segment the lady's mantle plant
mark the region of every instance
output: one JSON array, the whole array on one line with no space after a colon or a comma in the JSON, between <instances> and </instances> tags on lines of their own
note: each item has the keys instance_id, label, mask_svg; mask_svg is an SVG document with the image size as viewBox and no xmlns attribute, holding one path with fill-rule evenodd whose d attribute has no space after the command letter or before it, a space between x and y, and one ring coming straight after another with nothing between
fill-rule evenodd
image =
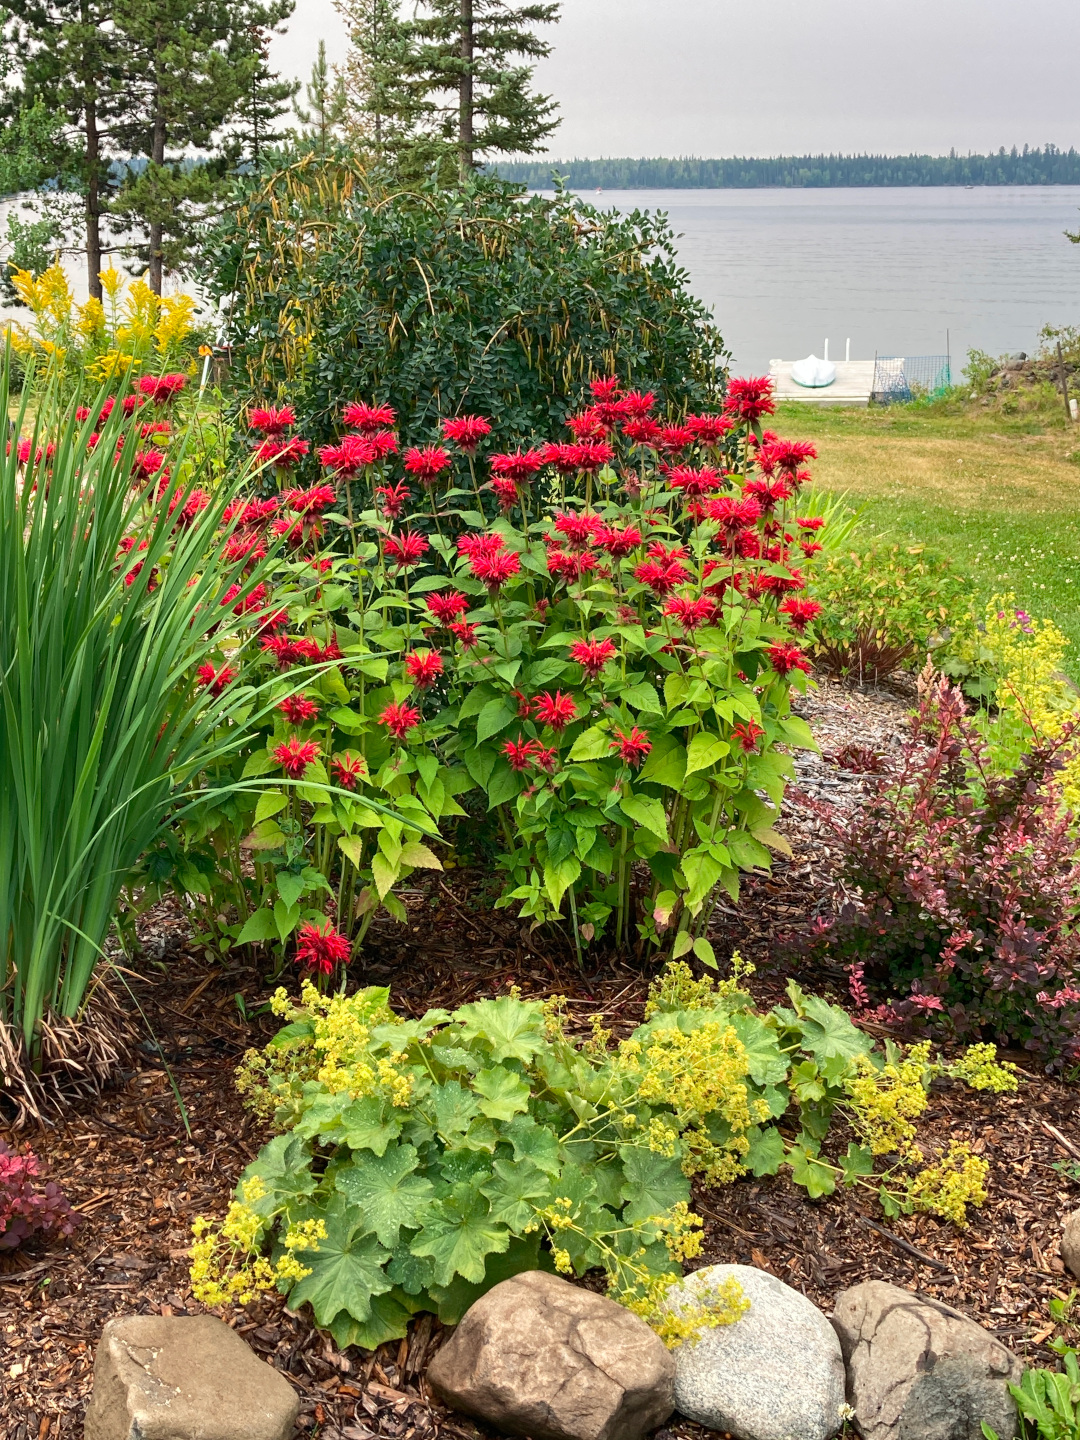
<instances>
[{"instance_id":1,"label":"lady's mantle plant","mask_svg":"<svg viewBox=\"0 0 1080 1440\"><path fill-rule=\"evenodd\" d=\"M507 995L405 1021L392 1012L385 988L324 997L307 981L298 1007L279 990L273 1006L288 1022L263 1053L250 1052L239 1077L247 1101L279 1131L245 1172L222 1227L196 1222L192 1276L203 1303L247 1302L260 1288L278 1286L294 1308L306 1302L339 1344L374 1345L403 1334L411 1313L428 1308L452 1324L483 1289L523 1269L547 1265L569 1275L604 1268L612 1294L654 1322L671 1343L682 1338L677 1319L664 1315L663 1294L686 1258L699 1253L701 1221L689 1209L691 1179L725 1185L744 1173L771 1174L784 1165L815 1196L842 1184L872 1184L892 1210L920 1208L964 1220L965 1204L983 1200L986 1164L959 1146L928 1167L913 1139L934 1067L927 1048L878 1055L841 1010L790 986L791 1005L758 1015L736 978L714 987L676 963L653 988L644 1023L617 1045L599 1025L583 1044L570 1039L558 999L544 1002ZM826 1158L821 1144L839 1111L857 1135L839 1159ZM978 1083L1015 1089L1015 1075L984 1062ZM786 1142L775 1122L793 1108L801 1124L795 1141ZM732 1294L710 1323L737 1317L739 1297ZM893 1160L885 1175L874 1175L876 1155Z\"/></svg>"}]
</instances>

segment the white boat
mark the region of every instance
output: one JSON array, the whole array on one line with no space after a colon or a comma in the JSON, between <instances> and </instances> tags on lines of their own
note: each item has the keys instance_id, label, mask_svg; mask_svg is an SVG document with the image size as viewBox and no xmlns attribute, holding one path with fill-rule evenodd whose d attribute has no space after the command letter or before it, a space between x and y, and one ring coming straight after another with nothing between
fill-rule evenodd
<instances>
[{"instance_id":1,"label":"white boat","mask_svg":"<svg viewBox=\"0 0 1080 1440\"><path fill-rule=\"evenodd\" d=\"M804 359L793 363L790 372L792 380L797 384L806 388L824 388L834 383L837 375L836 365L826 358L822 359L812 354Z\"/></svg>"}]
</instances>

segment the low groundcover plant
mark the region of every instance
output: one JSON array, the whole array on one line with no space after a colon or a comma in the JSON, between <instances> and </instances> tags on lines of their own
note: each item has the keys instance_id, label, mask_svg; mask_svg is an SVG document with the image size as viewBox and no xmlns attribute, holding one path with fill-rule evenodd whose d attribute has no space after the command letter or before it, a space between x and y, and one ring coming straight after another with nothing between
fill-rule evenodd
<instances>
[{"instance_id":1,"label":"low groundcover plant","mask_svg":"<svg viewBox=\"0 0 1080 1440\"><path fill-rule=\"evenodd\" d=\"M1015 1089L1017 1076L987 1054L948 1069L931 1062L928 1046L877 1053L841 1010L790 985L791 1004L759 1015L737 981L744 968L736 961L734 977L717 985L693 980L685 964L672 964L653 985L644 1023L618 1044L595 1017L591 1038L576 1042L568 1033L561 1002L507 995L403 1020L390 1009L385 988L325 996L306 981L299 1005L279 989L272 1007L288 1023L264 1051L248 1053L239 1080L248 1104L278 1131L243 1174L223 1225L197 1220L192 1265L194 1292L205 1304L244 1303L275 1285L295 1308L306 1302L339 1344L370 1347L403 1334L412 1313L430 1309L452 1324L484 1289L520 1270L546 1266L571 1276L598 1267L607 1273L609 1293L651 1321L671 1344L699 1324L728 1322L740 1313L740 1297L731 1293L693 1321L666 1311L663 1295L686 1259L700 1253L701 1221L690 1209L692 1179L721 1186L747 1172L772 1175L784 1164L813 1197L844 1183L871 1187L892 1213L921 1209L964 1223L966 1205L984 1200L987 1164L958 1143L928 1165L913 1137L934 1074L952 1073L984 1088ZM856 1136L837 1160L824 1155L821 1143L841 1115ZM775 1123L793 1106L801 1125L794 1141L786 1142ZM876 1157L889 1157L888 1169L875 1175Z\"/></svg>"}]
</instances>

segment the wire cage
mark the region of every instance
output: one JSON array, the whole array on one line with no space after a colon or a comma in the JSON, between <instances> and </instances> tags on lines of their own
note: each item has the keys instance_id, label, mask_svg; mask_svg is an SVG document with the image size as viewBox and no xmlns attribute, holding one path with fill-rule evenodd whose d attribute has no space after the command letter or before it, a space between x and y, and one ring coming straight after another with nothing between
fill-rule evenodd
<instances>
[{"instance_id":1,"label":"wire cage","mask_svg":"<svg viewBox=\"0 0 1080 1440\"><path fill-rule=\"evenodd\" d=\"M950 355L929 355L909 357L879 356L875 358L874 374L870 399L872 403L885 404L909 402L916 398L932 398L945 392L951 385Z\"/></svg>"}]
</instances>

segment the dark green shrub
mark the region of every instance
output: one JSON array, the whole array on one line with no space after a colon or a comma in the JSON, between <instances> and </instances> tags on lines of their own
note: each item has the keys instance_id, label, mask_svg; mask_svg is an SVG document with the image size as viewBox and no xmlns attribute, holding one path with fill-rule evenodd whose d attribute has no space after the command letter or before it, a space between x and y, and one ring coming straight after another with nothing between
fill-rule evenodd
<instances>
[{"instance_id":1,"label":"dark green shrub","mask_svg":"<svg viewBox=\"0 0 1080 1440\"><path fill-rule=\"evenodd\" d=\"M441 418L463 412L486 414L503 441L556 431L591 376L609 374L654 388L663 408L707 407L717 399L725 377L723 344L705 309L686 289L687 275L676 263L673 234L663 216L603 214L570 194L528 196L494 177L477 176L455 191L431 184L396 194L348 160L308 155L251 185L212 242L217 294L227 297L229 338L235 350L234 381L256 402L284 398L294 405L311 441L328 441L344 399L378 399L395 407L402 430L419 438Z\"/></svg>"}]
</instances>

